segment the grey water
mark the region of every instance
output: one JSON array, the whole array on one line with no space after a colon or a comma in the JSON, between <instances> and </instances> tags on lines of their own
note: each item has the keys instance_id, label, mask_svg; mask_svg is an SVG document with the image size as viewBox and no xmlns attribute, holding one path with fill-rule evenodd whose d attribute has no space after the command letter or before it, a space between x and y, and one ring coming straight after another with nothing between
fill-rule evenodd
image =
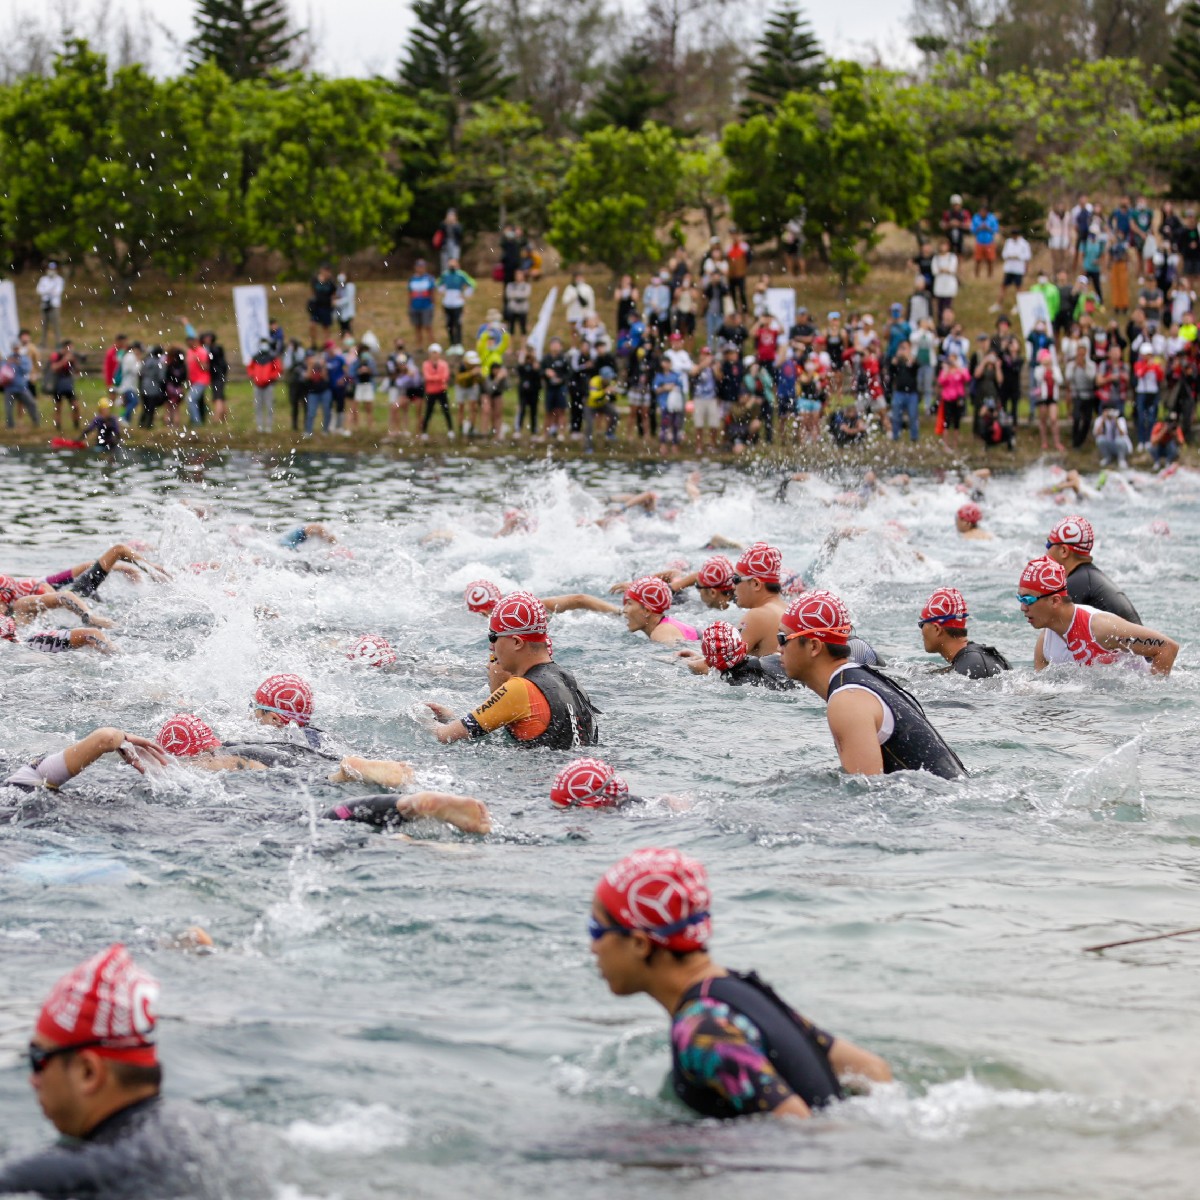
<instances>
[{"instance_id":1,"label":"grey water","mask_svg":"<svg viewBox=\"0 0 1200 1200\"><path fill-rule=\"evenodd\" d=\"M197 711L228 741L252 735L247 701L265 674L296 670L314 682L317 725L354 752L413 761L422 784L486 798L497 830L483 841L431 828L412 844L314 818L343 791L311 772L208 776L181 766L147 780L108 762L33 804L0 794L0 1156L30 1151L51 1139L18 1058L47 987L74 962L119 938L163 981L161 1043L169 1093L220 1109L249 1131L285 1197L523 1197L567 1190L575 1197L786 1197L1188 1196L1194 1193L1200 1089L1195 938L1085 955L1087 944L1197 924L1198 476L1110 478L1078 506L1098 528L1097 562L1123 586L1148 622L1184 645L1170 680L1113 669L1032 671L1033 636L1015 601L1017 575L1061 515L1044 469L993 479L983 503L991 543L956 538L954 480L922 479L860 501L853 478L797 481L780 500L774 479L712 468L696 504L686 500L684 470L466 461L401 463L357 457L108 459L22 452L0 456L0 572L45 575L129 537L146 541L175 578L161 588L111 579L101 596L121 653L48 656L0 643L0 760L16 764L105 724L151 735L173 711ZM548 803L549 780L570 754L518 751L500 741L439 747L418 719L430 698L466 711L484 698L485 625L462 606L462 588L479 577L540 592L592 591L682 557L698 566L710 535L773 541L810 583L834 588L972 771L958 783L913 774L867 782L841 776L820 703L808 693L772 694L688 675L669 652L598 613L555 617L554 650L604 709L602 751L640 795L687 797L687 811L559 812ZM714 893L716 957L758 970L811 1019L888 1057L898 1083L796 1127L758 1120L721 1126L694 1120L667 1095L666 1019L647 998L613 998L593 970L585 928L594 880L619 855L647 844L679 845L708 863ZM923 601L941 583L966 593L974 638L1000 647L1016 669L983 684L934 673L915 624ZM281 534L305 520L326 520L354 557L279 546ZM609 497L648 486L661 492L659 512L596 526ZM362 633L385 634L401 660L387 672L351 664L345 650ZM209 930L217 951L197 956L168 946L192 924ZM534 518L528 531L496 539L504 510L519 505ZM717 616L691 601L679 616L701 626Z\"/></svg>"}]
</instances>

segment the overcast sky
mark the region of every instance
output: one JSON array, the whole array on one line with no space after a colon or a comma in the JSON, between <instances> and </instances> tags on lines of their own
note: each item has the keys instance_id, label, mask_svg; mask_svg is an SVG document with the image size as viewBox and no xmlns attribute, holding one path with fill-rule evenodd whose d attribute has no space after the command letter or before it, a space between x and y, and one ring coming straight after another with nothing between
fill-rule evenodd
<instances>
[{"instance_id":1,"label":"overcast sky","mask_svg":"<svg viewBox=\"0 0 1200 1200\"><path fill-rule=\"evenodd\" d=\"M328 74L349 75L392 74L399 59L411 21L411 5L403 0L291 0L291 7L298 20L317 34L318 69ZM876 48L887 62L902 66L914 57L905 33L908 0L860 0L852 6L822 0L804 4L805 11L826 51L834 55L861 57ZM107 0L109 11L135 16L148 13L182 45L191 34L195 0ZM78 14L81 32L87 34L106 0L0 0L0 12L5 13L4 29L28 19L39 21L64 7ZM178 55L171 52L164 37L155 37L158 61L152 64L157 73L169 73L179 68ZM768 8L771 0L751 0L749 11ZM632 8L637 0L624 0Z\"/></svg>"}]
</instances>

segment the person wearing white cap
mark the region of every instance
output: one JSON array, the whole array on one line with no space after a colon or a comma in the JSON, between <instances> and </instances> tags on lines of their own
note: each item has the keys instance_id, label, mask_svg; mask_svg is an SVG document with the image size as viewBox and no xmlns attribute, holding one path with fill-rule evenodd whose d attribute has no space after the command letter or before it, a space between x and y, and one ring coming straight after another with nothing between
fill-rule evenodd
<instances>
[{"instance_id":1,"label":"person wearing white cap","mask_svg":"<svg viewBox=\"0 0 1200 1200\"><path fill-rule=\"evenodd\" d=\"M40 277L36 286L36 292L42 309L42 346L57 345L61 338L61 309L65 286L65 281L59 273L57 263L51 259L47 264L44 274ZM53 342L48 336L53 329Z\"/></svg>"}]
</instances>

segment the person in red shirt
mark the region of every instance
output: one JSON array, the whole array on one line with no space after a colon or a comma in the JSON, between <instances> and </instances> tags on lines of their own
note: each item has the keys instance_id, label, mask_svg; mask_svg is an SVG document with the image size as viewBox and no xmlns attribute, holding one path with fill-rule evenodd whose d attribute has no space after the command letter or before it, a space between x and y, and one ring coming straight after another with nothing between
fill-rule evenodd
<instances>
[{"instance_id":1,"label":"person in red shirt","mask_svg":"<svg viewBox=\"0 0 1200 1200\"><path fill-rule=\"evenodd\" d=\"M187 340L186 362L189 385L187 401L189 420L193 425L202 424L206 416L205 400L208 387L211 383L210 358L207 348L193 335L188 335Z\"/></svg>"},{"instance_id":2,"label":"person in red shirt","mask_svg":"<svg viewBox=\"0 0 1200 1200\"><path fill-rule=\"evenodd\" d=\"M776 362L782 330L776 318L768 313L763 313L755 321L750 331L755 343L756 359L760 365L773 369Z\"/></svg>"},{"instance_id":3,"label":"person in red shirt","mask_svg":"<svg viewBox=\"0 0 1200 1200\"><path fill-rule=\"evenodd\" d=\"M104 375L106 387L111 390L115 387L120 362L128 346L128 337L122 333L117 335L112 346L110 346L106 352L104 360Z\"/></svg>"},{"instance_id":4,"label":"person in red shirt","mask_svg":"<svg viewBox=\"0 0 1200 1200\"><path fill-rule=\"evenodd\" d=\"M746 280L752 253L750 245L736 228L731 228L731 240L726 256L728 264L728 278L731 298L741 311L749 310L746 288Z\"/></svg>"},{"instance_id":5,"label":"person in red shirt","mask_svg":"<svg viewBox=\"0 0 1200 1200\"><path fill-rule=\"evenodd\" d=\"M449 437L454 438L454 429L447 398L450 375L450 364L443 358L440 344L434 343L429 346L428 357L421 367L426 399L426 404L421 435L422 441L428 441L428 428L435 406L440 405L446 422Z\"/></svg>"}]
</instances>

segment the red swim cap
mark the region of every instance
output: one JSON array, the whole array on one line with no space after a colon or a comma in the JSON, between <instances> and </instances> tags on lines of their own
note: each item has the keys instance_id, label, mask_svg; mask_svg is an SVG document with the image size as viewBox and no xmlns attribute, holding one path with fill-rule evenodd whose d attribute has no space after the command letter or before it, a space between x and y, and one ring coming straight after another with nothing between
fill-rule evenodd
<instances>
[{"instance_id":1,"label":"red swim cap","mask_svg":"<svg viewBox=\"0 0 1200 1200\"><path fill-rule=\"evenodd\" d=\"M303 728L309 724L314 707L314 696L311 686L302 677L292 674L281 674L269 677L260 685L255 694L255 707L281 716Z\"/></svg>"},{"instance_id":2,"label":"red swim cap","mask_svg":"<svg viewBox=\"0 0 1200 1200\"><path fill-rule=\"evenodd\" d=\"M222 745L213 730L201 719L192 714L180 713L170 718L164 723L155 740L166 752L179 757L190 757Z\"/></svg>"},{"instance_id":3,"label":"red swim cap","mask_svg":"<svg viewBox=\"0 0 1200 1200\"><path fill-rule=\"evenodd\" d=\"M969 615L966 602L961 592L953 588L942 587L935 590L921 611L921 621L934 621L946 629L965 629L967 619Z\"/></svg>"},{"instance_id":4,"label":"red swim cap","mask_svg":"<svg viewBox=\"0 0 1200 1200\"><path fill-rule=\"evenodd\" d=\"M486 614L490 613L500 599L502 594L498 586L489 580L478 580L468 584L463 593L463 599L469 611L473 613Z\"/></svg>"},{"instance_id":5,"label":"red swim cap","mask_svg":"<svg viewBox=\"0 0 1200 1200\"><path fill-rule=\"evenodd\" d=\"M804 594L808 589L799 572L792 572L785 569L782 576L782 588L785 595L794 597Z\"/></svg>"},{"instance_id":6,"label":"red swim cap","mask_svg":"<svg viewBox=\"0 0 1200 1200\"><path fill-rule=\"evenodd\" d=\"M711 668L721 671L730 670L746 659L749 648L740 633L729 622L717 621L707 627L703 632L701 639L701 647L704 658Z\"/></svg>"},{"instance_id":7,"label":"red swim cap","mask_svg":"<svg viewBox=\"0 0 1200 1200\"><path fill-rule=\"evenodd\" d=\"M793 602L785 611L780 620L780 624L791 632L831 645L846 645L852 632L852 623L843 601L833 593L824 589L807 593Z\"/></svg>"},{"instance_id":8,"label":"red swim cap","mask_svg":"<svg viewBox=\"0 0 1200 1200\"><path fill-rule=\"evenodd\" d=\"M956 518L972 526L978 525L982 519L982 511L978 504L970 502L963 505L957 510Z\"/></svg>"},{"instance_id":9,"label":"red swim cap","mask_svg":"<svg viewBox=\"0 0 1200 1200\"><path fill-rule=\"evenodd\" d=\"M781 579L782 561L781 551L763 542L757 542L750 546L738 561L735 570L738 575L758 579L766 583L779 584Z\"/></svg>"},{"instance_id":10,"label":"red swim cap","mask_svg":"<svg viewBox=\"0 0 1200 1200\"><path fill-rule=\"evenodd\" d=\"M625 592L624 598L634 600L650 611L661 615L669 611L672 605L673 596L670 588L664 581L655 577L644 577L633 582Z\"/></svg>"},{"instance_id":11,"label":"red swim cap","mask_svg":"<svg viewBox=\"0 0 1200 1200\"><path fill-rule=\"evenodd\" d=\"M1043 556L1030 561L1023 570L1018 585L1021 590L1045 596L1066 592L1067 576L1063 567L1048 557Z\"/></svg>"},{"instance_id":12,"label":"red swim cap","mask_svg":"<svg viewBox=\"0 0 1200 1200\"><path fill-rule=\"evenodd\" d=\"M704 949L711 935L710 894L705 868L701 863L674 849L645 848L634 852L611 867L596 886L595 898L618 924L628 929L644 932L655 942L671 950L685 952Z\"/></svg>"},{"instance_id":13,"label":"red swim cap","mask_svg":"<svg viewBox=\"0 0 1200 1200\"><path fill-rule=\"evenodd\" d=\"M556 776L551 786L550 797L552 803L561 808L576 807L590 808L611 807L619 805L628 794L628 786L614 771L610 765L596 758L581 758L567 765Z\"/></svg>"},{"instance_id":14,"label":"red swim cap","mask_svg":"<svg viewBox=\"0 0 1200 1200\"><path fill-rule=\"evenodd\" d=\"M697 586L705 588L728 592L733 590L734 567L727 557L718 555L706 560L697 574Z\"/></svg>"},{"instance_id":15,"label":"red swim cap","mask_svg":"<svg viewBox=\"0 0 1200 1200\"><path fill-rule=\"evenodd\" d=\"M678 557L669 561L666 565L667 569L683 572L688 570L690 564L686 558Z\"/></svg>"},{"instance_id":16,"label":"red swim cap","mask_svg":"<svg viewBox=\"0 0 1200 1200\"><path fill-rule=\"evenodd\" d=\"M15 579L8 576L0 575L0 604L12 605L17 599L52 591L51 587L43 581L34 579Z\"/></svg>"},{"instance_id":17,"label":"red swim cap","mask_svg":"<svg viewBox=\"0 0 1200 1200\"><path fill-rule=\"evenodd\" d=\"M1066 545L1079 555L1091 557L1094 545L1094 528L1084 516L1073 515L1057 523L1050 532L1047 539L1050 543Z\"/></svg>"},{"instance_id":18,"label":"red swim cap","mask_svg":"<svg viewBox=\"0 0 1200 1200\"><path fill-rule=\"evenodd\" d=\"M548 616L540 599L527 591L514 591L501 599L492 609L489 620L489 631L504 636L519 636L530 641L545 640L548 628Z\"/></svg>"},{"instance_id":19,"label":"red swim cap","mask_svg":"<svg viewBox=\"0 0 1200 1200\"><path fill-rule=\"evenodd\" d=\"M351 661L370 666L381 667L394 665L398 659L388 640L381 636L368 634L359 638L347 653L346 657Z\"/></svg>"},{"instance_id":20,"label":"red swim cap","mask_svg":"<svg viewBox=\"0 0 1200 1200\"><path fill-rule=\"evenodd\" d=\"M16 642L16 622L12 617L4 615L0 615L0 640Z\"/></svg>"},{"instance_id":21,"label":"red swim cap","mask_svg":"<svg viewBox=\"0 0 1200 1200\"><path fill-rule=\"evenodd\" d=\"M154 978L136 966L124 946L117 943L73 969L55 984L40 1013L36 1027L37 1034L61 1047L76 1047L99 1040L103 1045L87 1047L97 1055L134 1065L151 1067L157 1064L156 1050L152 1040L156 1023L155 1009L160 987Z\"/></svg>"}]
</instances>

